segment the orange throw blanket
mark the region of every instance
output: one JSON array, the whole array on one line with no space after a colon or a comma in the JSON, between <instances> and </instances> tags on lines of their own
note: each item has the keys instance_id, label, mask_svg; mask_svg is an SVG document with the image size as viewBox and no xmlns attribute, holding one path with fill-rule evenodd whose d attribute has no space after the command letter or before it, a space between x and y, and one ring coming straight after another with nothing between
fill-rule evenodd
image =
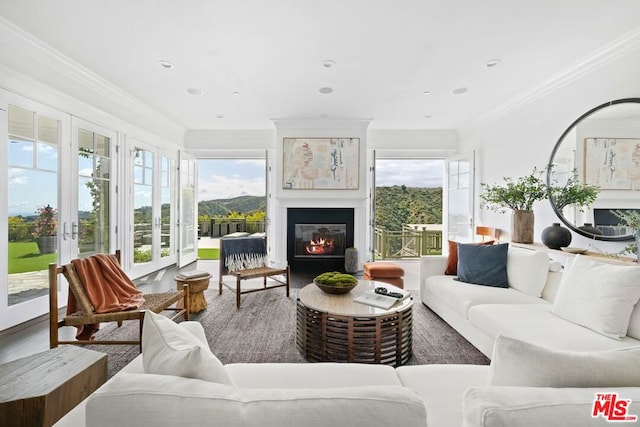
<instances>
[{"instance_id":1,"label":"orange throw blanket","mask_svg":"<svg viewBox=\"0 0 640 427\"><path fill-rule=\"evenodd\" d=\"M97 254L87 258L71 260L74 268L96 313L104 313L115 312L139 308L144 302L143 294L137 288L112 257L106 254ZM92 339L99 326L98 324L79 326L75 339L88 340ZM67 310L68 315L78 310L76 301L73 293L69 291Z\"/></svg>"}]
</instances>

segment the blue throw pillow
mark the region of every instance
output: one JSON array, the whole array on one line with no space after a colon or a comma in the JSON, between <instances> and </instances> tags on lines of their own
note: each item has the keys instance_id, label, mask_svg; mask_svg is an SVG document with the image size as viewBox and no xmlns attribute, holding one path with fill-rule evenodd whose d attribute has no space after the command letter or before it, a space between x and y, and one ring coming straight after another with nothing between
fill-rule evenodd
<instances>
[{"instance_id":1,"label":"blue throw pillow","mask_svg":"<svg viewBox=\"0 0 640 427\"><path fill-rule=\"evenodd\" d=\"M487 246L471 244L458 244L458 249L457 280L468 283L497 287L508 288L507 269L507 261L508 243L492 245Z\"/></svg>"}]
</instances>

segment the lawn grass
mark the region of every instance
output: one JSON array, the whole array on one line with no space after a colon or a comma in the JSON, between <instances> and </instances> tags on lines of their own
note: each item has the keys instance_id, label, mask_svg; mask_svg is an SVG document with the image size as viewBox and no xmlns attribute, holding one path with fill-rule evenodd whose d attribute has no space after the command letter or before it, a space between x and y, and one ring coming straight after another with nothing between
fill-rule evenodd
<instances>
[{"instance_id":1,"label":"lawn grass","mask_svg":"<svg viewBox=\"0 0 640 427\"><path fill-rule=\"evenodd\" d=\"M217 248L198 248L198 259L205 260L218 260L219 258L219 249Z\"/></svg>"},{"instance_id":2,"label":"lawn grass","mask_svg":"<svg viewBox=\"0 0 640 427\"><path fill-rule=\"evenodd\" d=\"M40 254L36 242L9 242L8 247L8 273L12 274L36 271L47 270L50 263L56 262L57 258L57 253L44 254Z\"/></svg>"}]
</instances>

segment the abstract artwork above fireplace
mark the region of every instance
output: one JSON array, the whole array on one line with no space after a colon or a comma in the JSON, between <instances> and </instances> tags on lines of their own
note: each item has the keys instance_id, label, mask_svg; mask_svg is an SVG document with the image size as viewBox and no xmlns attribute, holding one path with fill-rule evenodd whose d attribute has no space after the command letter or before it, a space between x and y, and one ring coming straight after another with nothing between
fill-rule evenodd
<instances>
[{"instance_id":1,"label":"abstract artwork above fireplace","mask_svg":"<svg viewBox=\"0 0 640 427\"><path fill-rule=\"evenodd\" d=\"M359 189L359 138L283 138L283 189L300 189L355 190Z\"/></svg>"}]
</instances>

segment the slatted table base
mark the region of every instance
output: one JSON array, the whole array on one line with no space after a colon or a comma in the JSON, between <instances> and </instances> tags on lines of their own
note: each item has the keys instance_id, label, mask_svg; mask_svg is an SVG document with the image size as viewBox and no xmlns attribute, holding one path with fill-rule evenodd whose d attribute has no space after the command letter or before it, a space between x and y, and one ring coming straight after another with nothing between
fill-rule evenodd
<instances>
[{"instance_id":1,"label":"slatted table base","mask_svg":"<svg viewBox=\"0 0 640 427\"><path fill-rule=\"evenodd\" d=\"M372 363L399 366L406 363L411 356L412 348L412 305L401 311L379 316L340 316L315 310L306 306L298 300L297 305L297 333L296 340L298 349L307 361L314 362L337 362Z\"/></svg>"}]
</instances>

